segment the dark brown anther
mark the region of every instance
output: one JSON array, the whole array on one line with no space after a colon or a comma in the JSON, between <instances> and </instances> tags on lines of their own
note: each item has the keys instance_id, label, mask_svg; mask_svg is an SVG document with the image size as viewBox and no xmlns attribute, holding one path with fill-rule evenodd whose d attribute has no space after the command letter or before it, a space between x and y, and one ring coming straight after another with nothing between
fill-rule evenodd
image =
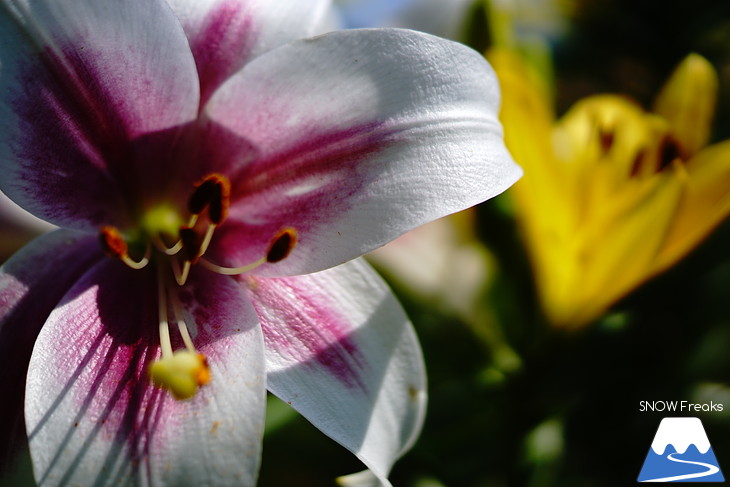
<instances>
[{"instance_id":1,"label":"dark brown anther","mask_svg":"<svg viewBox=\"0 0 730 487\"><path fill-rule=\"evenodd\" d=\"M198 234L193 228L184 227L179 230L179 236L182 243L182 248L181 253L185 260L195 263L200 256L199 254L202 243L202 240Z\"/></svg>"},{"instance_id":2,"label":"dark brown anther","mask_svg":"<svg viewBox=\"0 0 730 487\"><path fill-rule=\"evenodd\" d=\"M195 185L195 189L190 197L188 204L188 209L191 214L198 215L207 207L210 221L214 224L219 224L226 218L230 201L230 181L223 175L214 173L207 176Z\"/></svg>"},{"instance_id":3,"label":"dark brown anther","mask_svg":"<svg viewBox=\"0 0 730 487\"><path fill-rule=\"evenodd\" d=\"M118 229L112 226L105 226L100 229L99 239L103 250L109 255L116 258L121 258L127 255L128 247L126 243Z\"/></svg>"},{"instance_id":4,"label":"dark brown anther","mask_svg":"<svg viewBox=\"0 0 730 487\"><path fill-rule=\"evenodd\" d=\"M642 149L637 152L631 165L630 177L636 177L640 175L642 168L645 163L646 155L646 149Z\"/></svg>"},{"instance_id":5,"label":"dark brown anther","mask_svg":"<svg viewBox=\"0 0 730 487\"><path fill-rule=\"evenodd\" d=\"M657 171L660 171L671 165L674 160L682 157L682 150L677 140L670 136L666 136L661 141L658 153L658 160Z\"/></svg>"},{"instance_id":6,"label":"dark brown anther","mask_svg":"<svg viewBox=\"0 0 730 487\"><path fill-rule=\"evenodd\" d=\"M273 240L266 257L266 261L269 263L276 263L286 258L297 244L297 232L292 228L285 228L277 234L277 235Z\"/></svg>"},{"instance_id":7,"label":"dark brown anther","mask_svg":"<svg viewBox=\"0 0 730 487\"><path fill-rule=\"evenodd\" d=\"M229 207L229 196L227 193L224 197L223 193L220 198L216 200L212 201L208 209L209 218L212 224L218 225L224 221L227 216Z\"/></svg>"},{"instance_id":8,"label":"dark brown anther","mask_svg":"<svg viewBox=\"0 0 730 487\"><path fill-rule=\"evenodd\" d=\"M614 143L615 138L615 134L613 130L601 127L598 131L599 141L601 149L603 155L607 155L611 149Z\"/></svg>"}]
</instances>

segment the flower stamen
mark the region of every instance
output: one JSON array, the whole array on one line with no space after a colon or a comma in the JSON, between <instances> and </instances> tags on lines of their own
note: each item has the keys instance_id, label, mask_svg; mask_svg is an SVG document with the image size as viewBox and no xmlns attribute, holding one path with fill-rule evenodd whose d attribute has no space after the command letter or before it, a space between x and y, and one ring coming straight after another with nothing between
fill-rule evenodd
<instances>
[{"instance_id":1,"label":"flower stamen","mask_svg":"<svg viewBox=\"0 0 730 487\"><path fill-rule=\"evenodd\" d=\"M231 187L229 179L221 174L214 173L207 176L195 185L195 189L190 197L188 201L188 209L191 215L199 215L207 208L210 221L214 224L219 224L226 218L230 202L230 195Z\"/></svg>"},{"instance_id":2,"label":"flower stamen","mask_svg":"<svg viewBox=\"0 0 730 487\"><path fill-rule=\"evenodd\" d=\"M187 281L192 264L190 260L184 260L181 266L178 260L172 258L171 265L176 282L179 286L183 286Z\"/></svg>"},{"instance_id":3,"label":"flower stamen","mask_svg":"<svg viewBox=\"0 0 730 487\"><path fill-rule=\"evenodd\" d=\"M158 270L158 311L161 357L150 365L149 370L150 377L156 386L169 390L175 399L181 400L188 399L195 395L199 387L210 382L211 378L210 369L205 355L196 351L189 333L180 301L174 291L168 294L169 290L165 284L163 269L159 265ZM173 352L170 338L168 316L168 296L171 303L174 318L177 322L181 337L187 349Z\"/></svg>"},{"instance_id":4,"label":"flower stamen","mask_svg":"<svg viewBox=\"0 0 730 487\"><path fill-rule=\"evenodd\" d=\"M192 352L188 350L179 350L173 356L161 359L152 363L149 369L150 377L156 386L169 390L175 399L180 400L191 399L197 392L198 388L210 382L211 374L207 359L204 354Z\"/></svg>"},{"instance_id":5,"label":"flower stamen","mask_svg":"<svg viewBox=\"0 0 730 487\"><path fill-rule=\"evenodd\" d=\"M666 136L660 142L658 158L657 171L661 171L668 167L677 159L683 160L684 159L680 145L674 137L670 136Z\"/></svg>"},{"instance_id":6,"label":"flower stamen","mask_svg":"<svg viewBox=\"0 0 730 487\"><path fill-rule=\"evenodd\" d=\"M266 263L276 263L286 258L297 244L298 239L296 230L290 227L286 227L276 234L270 245L266 255L250 264L238 267L226 267L215 264L204 258L199 259L200 264L207 269L222 275L238 275L246 273Z\"/></svg>"},{"instance_id":7,"label":"flower stamen","mask_svg":"<svg viewBox=\"0 0 730 487\"><path fill-rule=\"evenodd\" d=\"M161 351L163 359L171 358L173 355L169 331L167 308L167 295L162 268L158 266L158 326L159 330Z\"/></svg>"},{"instance_id":8,"label":"flower stamen","mask_svg":"<svg viewBox=\"0 0 730 487\"><path fill-rule=\"evenodd\" d=\"M209 270L222 275L240 275L249 272L266 263L266 258L261 258L250 264L238 267L232 268L218 265L211 262L204 258L201 258L199 262L202 266Z\"/></svg>"},{"instance_id":9,"label":"flower stamen","mask_svg":"<svg viewBox=\"0 0 730 487\"><path fill-rule=\"evenodd\" d=\"M171 293L171 298L173 310L181 337L187 349L191 352L196 352L196 350L191 339L187 325L185 321L183 311L179 299L175 293Z\"/></svg>"},{"instance_id":10,"label":"flower stamen","mask_svg":"<svg viewBox=\"0 0 730 487\"><path fill-rule=\"evenodd\" d=\"M286 227L279 232L272 241L272 243L266 256L266 261L269 263L275 263L287 258L298 242L298 235L295 229L290 227Z\"/></svg>"},{"instance_id":11,"label":"flower stamen","mask_svg":"<svg viewBox=\"0 0 730 487\"><path fill-rule=\"evenodd\" d=\"M111 256L119 259L128 266L133 269L138 270L143 268L149 263L150 259L151 249L149 245L146 246L145 255L138 261L133 260L128 253L128 247L126 242L118 229L112 226L103 226L100 231L100 240L102 247L107 254Z\"/></svg>"},{"instance_id":12,"label":"flower stamen","mask_svg":"<svg viewBox=\"0 0 730 487\"><path fill-rule=\"evenodd\" d=\"M169 247L167 246L159 235L152 235L151 239L153 243L158 250L162 252L166 255L171 256L176 255L183 247L183 243L181 239L180 239L173 245Z\"/></svg>"},{"instance_id":13,"label":"flower stamen","mask_svg":"<svg viewBox=\"0 0 730 487\"><path fill-rule=\"evenodd\" d=\"M205 235L198 251L196 255L196 260L202 256L207 250L209 246L212 239L213 234L217 226L215 223L211 223L208 227L206 231Z\"/></svg>"},{"instance_id":14,"label":"flower stamen","mask_svg":"<svg viewBox=\"0 0 730 487\"><path fill-rule=\"evenodd\" d=\"M288 257L298 242L298 234L294 228L286 227L275 234L264 255L251 264L233 268L217 265L203 257L210 247L215 231L227 217L230 201L230 183L226 177L219 174L212 174L197 183L188 201L189 217L185 226L183 217L172 204L164 202L150 208L142 215L141 224L136 234L146 239L146 249L144 257L139 262L130 257L127 242L117 228L109 226L102 228L100 232L101 245L108 254L121 260L132 269L142 269L154 258L157 274L158 298L158 327L160 350L160 357L151 364L148 371L152 382L157 386L166 389L178 400L193 398L200 386L210 383L211 375L206 356L196 350L188 324L196 326L188 320L173 281L180 287L187 283L193 265L200 262L203 267L219 274L234 275L246 273L264 264L280 262ZM175 321L184 346L181 350L173 350L170 329L170 320ZM150 254L154 247L155 251L154 257Z\"/></svg>"}]
</instances>

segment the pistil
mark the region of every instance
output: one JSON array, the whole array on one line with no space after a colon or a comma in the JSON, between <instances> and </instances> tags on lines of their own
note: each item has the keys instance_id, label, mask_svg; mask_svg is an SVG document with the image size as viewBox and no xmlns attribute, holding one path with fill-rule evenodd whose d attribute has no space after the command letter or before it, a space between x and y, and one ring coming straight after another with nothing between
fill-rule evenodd
<instances>
[{"instance_id":1,"label":"pistil","mask_svg":"<svg viewBox=\"0 0 730 487\"><path fill-rule=\"evenodd\" d=\"M167 313L168 309L167 302L167 293L164 281L163 269L158 265L158 326L159 330L161 351L163 359L172 357L173 355L169 331L169 326Z\"/></svg>"},{"instance_id":2,"label":"pistil","mask_svg":"<svg viewBox=\"0 0 730 487\"><path fill-rule=\"evenodd\" d=\"M208 383L212 379L206 356L196 351L188 330L181 305L175 291L168 289L161 265L158 269L158 310L161 358L151 364L149 371L151 379L156 386L168 389L177 400L189 399L195 395L199 387ZM182 340L185 344L186 349L173 352L170 338L168 316L168 295Z\"/></svg>"},{"instance_id":3,"label":"pistil","mask_svg":"<svg viewBox=\"0 0 730 487\"><path fill-rule=\"evenodd\" d=\"M230 182L224 175L210 174L197 183L188 201L187 209L189 213L186 224L184 217L171 205L163 203L150 209L143 216L138 234L146 239L145 255L138 261L130 257L127 242L116 227L103 227L100 232L101 245L108 254L120 260L133 269L143 269L152 259L156 263L158 296L158 327L161 356L149 368L150 377L156 386L169 390L176 399L187 399L193 397L199 388L211 381L211 373L205 356L196 350L183 307L177 294L178 288L186 284L193 265L199 263L208 270L225 275L237 275L249 272L264 264L278 262L288 257L299 241L295 228L285 227L274 236L265 254L252 263L237 267L226 267L211 262L204 257L212 241L215 231L224 221L227 216L230 203ZM170 334L170 318L177 323L177 329L185 348L174 351ZM152 258L151 251L153 247L157 250Z\"/></svg>"}]
</instances>

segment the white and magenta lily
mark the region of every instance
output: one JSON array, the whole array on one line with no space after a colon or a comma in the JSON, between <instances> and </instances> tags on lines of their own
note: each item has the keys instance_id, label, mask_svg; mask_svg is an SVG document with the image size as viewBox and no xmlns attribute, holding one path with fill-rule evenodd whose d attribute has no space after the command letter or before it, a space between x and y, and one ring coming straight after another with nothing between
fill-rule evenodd
<instances>
[{"instance_id":1,"label":"white and magenta lily","mask_svg":"<svg viewBox=\"0 0 730 487\"><path fill-rule=\"evenodd\" d=\"M358 257L420 224L479 203L509 187L521 174L504 148L497 119L498 89L493 72L479 54L463 46L423 34L401 30L340 31L312 38L329 5L325 1L281 0L1 0L0 15L0 189L28 211L62 228L30 243L0 269L0 386L3 396L0 430L5 457L28 442L36 481L41 485L255 485L259 462L267 389L288 403L329 436L354 453L384 485L393 462L409 448L420 431L426 398L423 360L412 326L383 281Z\"/></svg>"}]
</instances>

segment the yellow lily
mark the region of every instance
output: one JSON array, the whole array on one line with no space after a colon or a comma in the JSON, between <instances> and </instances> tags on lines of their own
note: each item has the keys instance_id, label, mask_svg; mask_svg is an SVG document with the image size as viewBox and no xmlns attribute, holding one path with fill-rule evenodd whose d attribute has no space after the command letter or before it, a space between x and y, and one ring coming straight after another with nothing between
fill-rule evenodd
<instances>
[{"instance_id":1,"label":"yellow lily","mask_svg":"<svg viewBox=\"0 0 730 487\"><path fill-rule=\"evenodd\" d=\"M615 95L592 96L579 101L560 119L556 121L547 84L512 51L496 49L487 54L499 76L503 93L502 119L506 143L516 161L525 169L525 176L510 191L516 202L518 215L532 262L539 294L547 317L556 326L577 328L598 319L614 302L648 279L671 266L688 253L730 213L730 141L707 146L717 93L717 74L708 61L696 54L689 55L677 68L659 94L652 112L647 112L631 99Z\"/></svg>"}]
</instances>

